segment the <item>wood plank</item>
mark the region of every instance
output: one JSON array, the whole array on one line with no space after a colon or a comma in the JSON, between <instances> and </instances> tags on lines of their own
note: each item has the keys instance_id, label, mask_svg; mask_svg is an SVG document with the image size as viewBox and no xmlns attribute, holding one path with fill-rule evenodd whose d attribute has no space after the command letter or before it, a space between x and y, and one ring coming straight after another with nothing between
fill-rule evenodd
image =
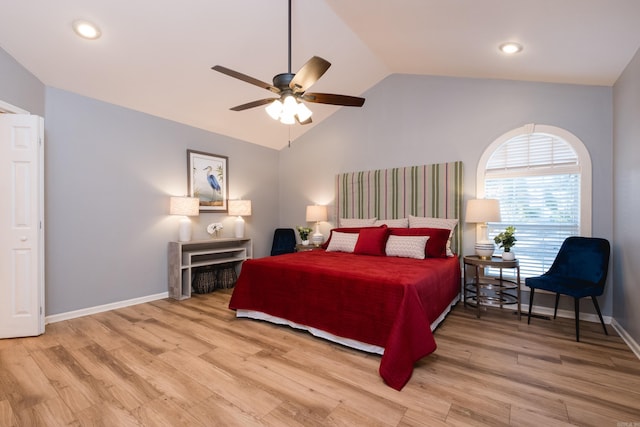
<instances>
[{"instance_id":1,"label":"wood plank","mask_svg":"<svg viewBox=\"0 0 640 427\"><path fill-rule=\"evenodd\" d=\"M386 386L378 374L380 357L348 348L313 337L307 332L247 319L238 319L227 307L232 290L217 291L182 301L161 300L49 325L44 336L0 341L0 425L15 427L42 425L195 426L303 426L350 425L396 426L559 426L574 425L597 426L640 421L640 362L610 327L610 337L603 334L600 325L582 321L580 344L574 341L574 322L570 319L519 321L509 310L488 309L479 320L474 309L457 306L436 331L437 351L417 362L411 379L400 393Z\"/></svg>"}]
</instances>

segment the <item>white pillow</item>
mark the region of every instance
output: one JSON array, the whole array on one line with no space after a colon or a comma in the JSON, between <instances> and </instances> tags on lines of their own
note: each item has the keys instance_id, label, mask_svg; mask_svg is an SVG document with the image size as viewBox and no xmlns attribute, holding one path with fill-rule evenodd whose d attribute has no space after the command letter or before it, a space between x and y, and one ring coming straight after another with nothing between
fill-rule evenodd
<instances>
[{"instance_id":1,"label":"white pillow","mask_svg":"<svg viewBox=\"0 0 640 427\"><path fill-rule=\"evenodd\" d=\"M333 251L353 253L360 233L349 233L337 232L333 231L328 246L325 250L329 252Z\"/></svg>"},{"instance_id":2,"label":"white pillow","mask_svg":"<svg viewBox=\"0 0 640 427\"><path fill-rule=\"evenodd\" d=\"M450 257L454 255L451 249L451 241L453 234L453 232L458 223L458 219L437 218L429 217L416 217L409 215L409 228L434 228L449 229L450 232L446 247L446 255Z\"/></svg>"},{"instance_id":3,"label":"white pillow","mask_svg":"<svg viewBox=\"0 0 640 427\"><path fill-rule=\"evenodd\" d=\"M400 218L398 219L391 219L377 220L374 222L374 226L376 226L387 225L388 227L403 228L407 228L409 224L409 222L408 218Z\"/></svg>"},{"instance_id":4,"label":"white pillow","mask_svg":"<svg viewBox=\"0 0 640 427\"><path fill-rule=\"evenodd\" d=\"M425 249L429 236L404 236L390 235L388 238L385 251L388 256L393 256L420 259L425 259Z\"/></svg>"},{"instance_id":5,"label":"white pillow","mask_svg":"<svg viewBox=\"0 0 640 427\"><path fill-rule=\"evenodd\" d=\"M373 218L364 219L354 218L340 218L339 223L340 227L360 227L373 226L377 218L375 217Z\"/></svg>"}]
</instances>

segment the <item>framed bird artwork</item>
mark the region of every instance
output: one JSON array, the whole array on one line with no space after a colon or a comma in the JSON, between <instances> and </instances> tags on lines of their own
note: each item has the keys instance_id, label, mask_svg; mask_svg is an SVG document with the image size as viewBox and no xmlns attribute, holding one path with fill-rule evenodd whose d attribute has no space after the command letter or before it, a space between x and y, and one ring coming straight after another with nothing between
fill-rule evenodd
<instances>
[{"instance_id":1,"label":"framed bird artwork","mask_svg":"<svg viewBox=\"0 0 640 427\"><path fill-rule=\"evenodd\" d=\"M192 150L187 150L188 183L189 191L189 196L199 198L200 212L228 212L227 202L228 198L228 157L219 155Z\"/></svg>"}]
</instances>

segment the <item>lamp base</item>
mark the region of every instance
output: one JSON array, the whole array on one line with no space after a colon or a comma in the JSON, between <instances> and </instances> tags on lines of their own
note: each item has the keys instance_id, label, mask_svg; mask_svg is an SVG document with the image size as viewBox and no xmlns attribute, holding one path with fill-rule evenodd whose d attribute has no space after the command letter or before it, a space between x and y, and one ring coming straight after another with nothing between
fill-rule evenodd
<instances>
[{"instance_id":1,"label":"lamp base","mask_svg":"<svg viewBox=\"0 0 640 427\"><path fill-rule=\"evenodd\" d=\"M312 242L314 246L319 247L323 242L324 238L322 234L320 233L315 233L312 235L311 242Z\"/></svg>"},{"instance_id":2,"label":"lamp base","mask_svg":"<svg viewBox=\"0 0 640 427\"><path fill-rule=\"evenodd\" d=\"M240 216L239 215L235 221L234 234L236 238L243 238L244 236L245 223L244 219Z\"/></svg>"},{"instance_id":3,"label":"lamp base","mask_svg":"<svg viewBox=\"0 0 640 427\"><path fill-rule=\"evenodd\" d=\"M475 245L475 251L477 256L484 260L490 260L495 250L495 245L492 241L488 240L479 240Z\"/></svg>"},{"instance_id":4,"label":"lamp base","mask_svg":"<svg viewBox=\"0 0 640 427\"><path fill-rule=\"evenodd\" d=\"M179 241L182 242L187 242L191 240L191 220L187 217L185 216L180 219L179 224Z\"/></svg>"}]
</instances>

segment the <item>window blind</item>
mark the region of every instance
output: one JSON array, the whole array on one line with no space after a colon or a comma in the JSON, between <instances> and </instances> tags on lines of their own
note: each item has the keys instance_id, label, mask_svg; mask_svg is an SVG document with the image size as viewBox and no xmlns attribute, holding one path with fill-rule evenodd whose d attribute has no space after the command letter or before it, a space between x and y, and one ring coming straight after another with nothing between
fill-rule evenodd
<instances>
[{"instance_id":1,"label":"window blind","mask_svg":"<svg viewBox=\"0 0 640 427\"><path fill-rule=\"evenodd\" d=\"M488 234L491 239L510 225L516 226L517 243L513 250L517 253L523 277L537 276L546 272L553 262L562 243L568 236L580 234L580 172L577 155L570 145L557 137L545 134L530 134L516 137L501 145L489 159L485 172L485 198L500 200L501 212L501 223L488 223Z\"/></svg>"}]
</instances>

